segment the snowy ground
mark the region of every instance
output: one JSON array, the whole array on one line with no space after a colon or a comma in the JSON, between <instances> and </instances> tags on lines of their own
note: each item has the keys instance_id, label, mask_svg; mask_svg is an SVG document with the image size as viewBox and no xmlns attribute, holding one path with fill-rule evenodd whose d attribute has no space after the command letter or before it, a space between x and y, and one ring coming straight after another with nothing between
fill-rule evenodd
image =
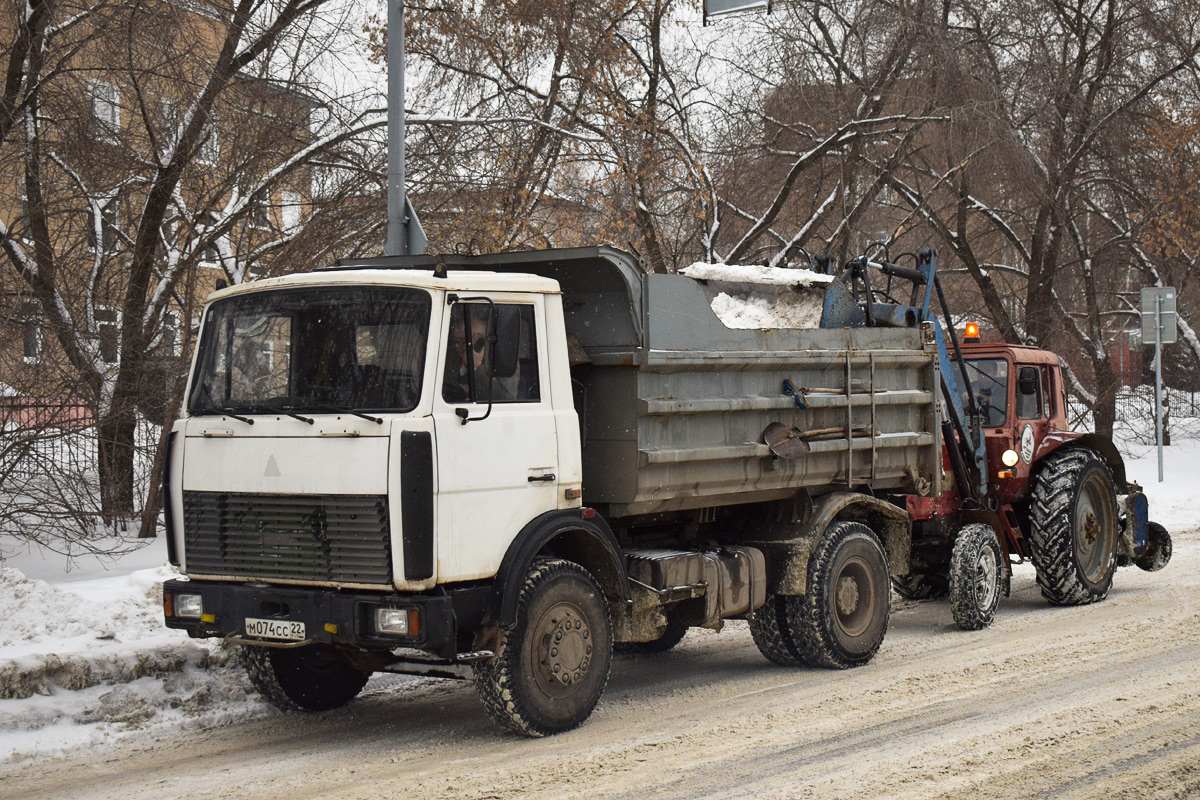
<instances>
[{"instance_id":1,"label":"snowy ground","mask_svg":"<svg viewBox=\"0 0 1200 800\"><path fill-rule=\"evenodd\" d=\"M88 558L68 564L56 556L0 540L0 703L0 762L71 753L137 735L159 739L179 730L210 729L236 721L277 714L253 692L231 653L220 645L190 640L183 634L161 626L161 581L172 575L160 540L114 563ZM1200 475L1200 440L1185 440L1165 450L1166 481L1158 483L1155 449L1135 446L1127 455L1129 477L1143 485L1150 499L1151 517L1175 532L1200 529L1195 495ZM398 686L415 689L422 681L381 675L368 686L368 692L395 692Z\"/></svg>"}]
</instances>

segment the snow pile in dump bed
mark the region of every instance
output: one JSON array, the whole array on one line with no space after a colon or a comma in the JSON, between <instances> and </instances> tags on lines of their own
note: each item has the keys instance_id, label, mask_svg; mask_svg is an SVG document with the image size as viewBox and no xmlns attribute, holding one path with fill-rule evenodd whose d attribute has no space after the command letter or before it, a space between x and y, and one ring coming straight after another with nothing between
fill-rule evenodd
<instances>
[{"instance_id":1,"label":"snow pile in dump bed","mask_svg":"<svg viewBox=\"0 0 1200 800\"><path fill-rule=\"evenodd\" d=\"M703 262L697 262L679 271L692 279L729 283L754 284L768 286L789 286L818 287L832 282L833 276L820 274L807 269L774 267L755 265L712 264Z\"/></svg>"},{"instance_id":2,"label":"snow pile in dump bed","mask_svg":"<svg viewBox=\"0 0 1200 800\"><path fill-rule=\"evenodd\" d=\"M712 310L727 327L735 329L803 329L820 327L825 285L832 281L832 277L807 270L749 265L708 264L700 262L683 269L681 273L691 278L723 284L726 291L719 291L711 301Z\"/></svg>"}]
</instances>

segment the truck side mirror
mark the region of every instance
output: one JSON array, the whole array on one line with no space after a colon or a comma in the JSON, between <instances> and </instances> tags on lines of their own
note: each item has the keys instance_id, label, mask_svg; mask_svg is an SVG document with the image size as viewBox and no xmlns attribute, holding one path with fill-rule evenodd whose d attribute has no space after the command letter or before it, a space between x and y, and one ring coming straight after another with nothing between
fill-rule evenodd
<instances>
[{"instance_id":1,"label":"truck side mirror","mask_svg":"<svg viewBox=\"0 0 1200 800\"><path fill-rule=\"evenodd\" d=\"M1034 367L1027 366L1020 368L1018 376L1018 392L1022 395L1036 395L1038 391L1038 370Z\"/></svg>"},{"instance_id":2,"label":"truck side mirror","mask_svg":"<svg viewBox=\"0 0 1200 800\"><path fill-rule=\"evenodd\" d=\"M489 333L489 338L493 344L491 355L492 359L490 374L494 377L507 378L514 375L518 366L520 339L520 322L519 307L515 305L493 305L492 329Z\"/></svg>"}]
</instances>

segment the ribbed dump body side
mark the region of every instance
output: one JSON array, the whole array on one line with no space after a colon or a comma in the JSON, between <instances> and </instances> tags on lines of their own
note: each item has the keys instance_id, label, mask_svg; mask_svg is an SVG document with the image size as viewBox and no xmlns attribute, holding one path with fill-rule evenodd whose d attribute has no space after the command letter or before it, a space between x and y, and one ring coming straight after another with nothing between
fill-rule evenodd
<instances>
[{"instance_id":1,"label":"ribbed dump body side","mask_svg":"<svg viewBox=\"0 0 1200 800\"><path fill-rule=\"evenodd\" d=\"M185 491L184 496L185 549L189 575L210 575L301 583L333 583L383 587L392 583L387 496L361 495L278 495L251 493Z\"/></svg>"},{"instance_id":2,"label":"ribbed dump body side","mask_svg":"<svg viewBox=\"0 0 1200 800\"><path fill-rule=\"evenodd\" d=\"M941 464L936 405L939 382L936 351L917 328L769 330L728 329L710 309L714 289L680 276L646 275L642 287L642 344L623 352L601 347L590 350L591 363L575 369L584 412L584 502L607 505L611 517L779 499L805 488L813 492L869 486L876 492L923 494L940 488ZM807 453L795 458L777 458L764 441L764 430L775 421L808 435ZM784 389L785 379L804 393L804 409Z\"/></svg>"}]
</instances>

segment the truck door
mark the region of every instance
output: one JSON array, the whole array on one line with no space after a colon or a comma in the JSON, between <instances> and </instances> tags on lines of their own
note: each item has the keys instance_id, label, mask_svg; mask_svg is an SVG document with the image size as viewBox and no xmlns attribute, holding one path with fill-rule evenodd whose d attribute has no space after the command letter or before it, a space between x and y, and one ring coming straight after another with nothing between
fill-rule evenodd
<instances>
[{"instance_id":1,"label":"truck door","mask_svg":"<svg viewBox=\"0 0 1200 800\"><path fill-rule=\"evenodd\" d=\"M1051 415L1048 369L1046 365L1018 365L1016 369L1015 416L1014 440L1013 447L1020 456L1015 470L1017 479L1028 478L1034 453L1048 431Z\"/></svg>"},{"instance_id":2,"label":"truck door","mask_svg":"<svg viewBox=\"0 0 1200 800\"><path fill-rule=\"evenodd\" d=\"M559 470L555 422L548 387L542 384L547 372L544 306L540 295L494 296L489 298L465 297L445 307L441 331L445 332L438 371L441 380L433 402L438 465L438 582L484 578L494 575L510 543L525 524L540 514L557 508Z\"/></svg>"}]
</instances>

